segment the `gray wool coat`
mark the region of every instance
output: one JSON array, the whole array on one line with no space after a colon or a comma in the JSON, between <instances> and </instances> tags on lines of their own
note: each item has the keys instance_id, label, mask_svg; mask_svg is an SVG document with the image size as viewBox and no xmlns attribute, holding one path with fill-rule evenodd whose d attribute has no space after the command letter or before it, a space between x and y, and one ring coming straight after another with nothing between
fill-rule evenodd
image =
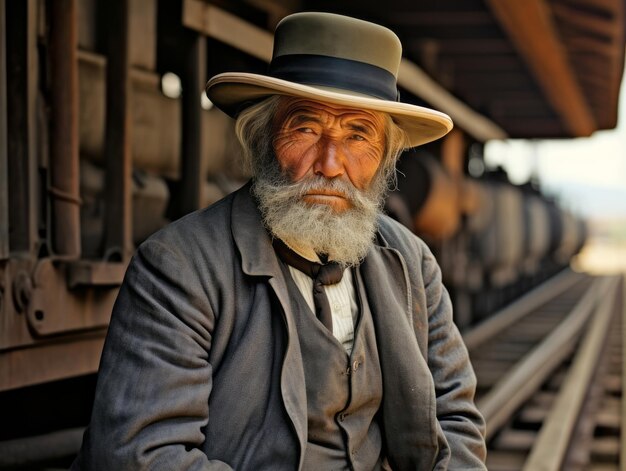
<instances>
[{"instance_id":1,"label":"gray wool coat","mask_svg":"<svg viewBox=\"0 0 626 471\"><path fill-rule=\"evenodd\" d=\"M155 234L140 246L129 267L114 308L101 362L92 419L73 469L106 470L299 470L307 438L307 409L302 360L287 285L247 185L209 208L190 214ZM473 403L475 379L463 341L452 321L451 305L436 262L423 242L391 219L381 216L377 241L360 267L374 321L383 377L383 396L380 418L388 462L394 470L485 469L484 421Z\"/></svg>"}]
</instances>

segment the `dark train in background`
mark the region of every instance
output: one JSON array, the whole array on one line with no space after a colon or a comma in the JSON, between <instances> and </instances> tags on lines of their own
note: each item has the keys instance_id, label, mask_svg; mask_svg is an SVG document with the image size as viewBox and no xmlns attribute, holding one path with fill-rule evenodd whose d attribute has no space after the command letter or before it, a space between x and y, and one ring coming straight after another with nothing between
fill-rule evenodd
<instances>
[{"instance_id":1,"label":"dark train in background","mask_svg":"<svg viewBox=\"0 0 626 471\"><path fill-rule=\"evenodd\" d=\"M512 184L502 168L484 172L478 177L470 177L466 171L467 165L461 166L443 162L428 147L411 150L402 156L398 165L397 188L387 197L386 212L427 241L440 263L444 281L453 299L456 323L463 330L479 322L569 265L571 259L580 252L587 238L587 230L585 221L559 206L555 200L542 194L537 183L530 182L519 186ZM474 149L468 151L464 164L468 164L470 158L476 159L481 146L474 144Z\"/></svg>"},{"instance_id":2,"label":"dark train in background","mask_svg":"<svg viewBox=\"0 0 626 471\"><path fill-rule=\"evenodd\" d=\"M0 27L5 34L0 45L0 144L0 406L0 468L40 463L65 466L77 447L89 414L99 357L112 305L134 247L160 227L190 211L209 205L246 182L231 120L200 97L206 78L224 70L264 71L266 64L232 47L183 28L179 22L181 2L141 0L111 2L83 1L0 0ZM478 178L468 175L470 159L481 160L482 145L456 130L442 141L407 153L400 160L397 188L387 198L386 211L426 240L436 254L455 305L456 321L464 330L568 265L571 258L581 249L586 235L584 223L529 185L513 186L502 172L486 172Z\"/></svg>"}]
</instances>

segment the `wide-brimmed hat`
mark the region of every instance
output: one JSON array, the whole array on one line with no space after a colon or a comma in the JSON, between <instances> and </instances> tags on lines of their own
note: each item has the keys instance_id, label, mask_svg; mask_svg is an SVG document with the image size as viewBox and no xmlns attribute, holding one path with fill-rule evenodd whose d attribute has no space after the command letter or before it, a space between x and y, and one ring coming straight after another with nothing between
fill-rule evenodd
<instances>
[{"instance_id":1,"label":"wide-brimmed hat","mask_svg":"<svg viewBox=\"0 0 626 471\"><path fill-rule=\"evenodd\" d=\"M408 135L410 146L417 146L440 138L452 129L452 120L446 114L424 107L398 102L397 78L402 52L401 42L391 30L376 24L340 15L316 12L306 12L288 15L276 26L272 60L269 67L268 75L234 72L219 74L210 79L206 86L207 97L219 108L233 118L246 107L265 97L276 94L300 97L333 104L388 113L392 118Z\"/></svg>"}]
</instances>

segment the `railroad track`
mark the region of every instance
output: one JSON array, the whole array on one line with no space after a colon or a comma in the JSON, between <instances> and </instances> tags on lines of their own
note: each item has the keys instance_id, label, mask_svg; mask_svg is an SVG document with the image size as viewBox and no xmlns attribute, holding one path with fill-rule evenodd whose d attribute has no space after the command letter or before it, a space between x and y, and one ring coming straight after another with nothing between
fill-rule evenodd
<instances>
[{"instance_id":1,"label":"railroad track","mask_svg":"<svg viewBox=\"0 0 626 471\"><path fill-rule=\"evenodd\" d=\"M626 470L624 438L621 434L621 426L626 416L622 398L624 375L623 350L624 285L621 277L593 277L566 271L466 334L465 338L478 378L477 404L487 420L488 464L489 471L588 470L601 471Z\"/></svg>"}]
</instances>

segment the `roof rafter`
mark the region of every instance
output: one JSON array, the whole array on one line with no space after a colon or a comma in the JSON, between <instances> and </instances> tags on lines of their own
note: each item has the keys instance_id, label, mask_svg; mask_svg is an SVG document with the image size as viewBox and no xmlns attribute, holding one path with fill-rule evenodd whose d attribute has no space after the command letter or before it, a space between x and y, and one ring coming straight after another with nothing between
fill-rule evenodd
<instances>
[{"instance_id":1,"label":"roof rafter","mask_svg":"<svg viewBox=\"0 0 626 471\"><path fill-rule=\"evenodd\" d=\"M564 126L575 136L590 136L597 128L593 114L569 64L566 52L560 40L556 29L553 24L550 11L544 0L526 0L522 3L518 0L486 0L488 4L524 59L525 59L548 100L558 114Z\"/></svg>"}]
</instances>

